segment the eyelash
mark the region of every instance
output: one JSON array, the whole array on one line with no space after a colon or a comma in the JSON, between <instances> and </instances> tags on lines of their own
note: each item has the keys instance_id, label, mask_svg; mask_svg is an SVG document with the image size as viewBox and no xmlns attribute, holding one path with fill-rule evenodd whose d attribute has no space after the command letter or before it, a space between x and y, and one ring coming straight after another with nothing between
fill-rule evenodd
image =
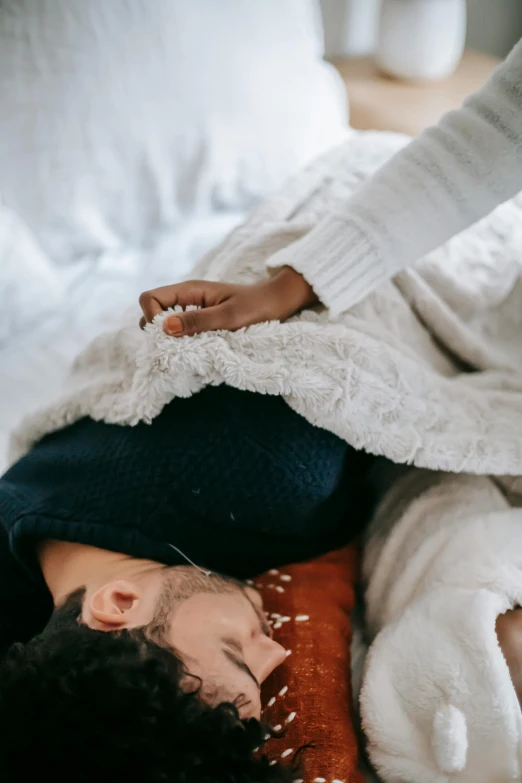
<instances>
[{"instance_id":1,"label":"eyelash","mask_svg":"<svg viewBox=\"0 0 522 783\"><path fill-rule=\"evenodd\" d=\"M239 694L234 700L233 705L234 703L234 705L238 711L243 708L247 706L251 703L251 700L246 698L247 697L243 694Z\"/></svg>"}]
</instances>

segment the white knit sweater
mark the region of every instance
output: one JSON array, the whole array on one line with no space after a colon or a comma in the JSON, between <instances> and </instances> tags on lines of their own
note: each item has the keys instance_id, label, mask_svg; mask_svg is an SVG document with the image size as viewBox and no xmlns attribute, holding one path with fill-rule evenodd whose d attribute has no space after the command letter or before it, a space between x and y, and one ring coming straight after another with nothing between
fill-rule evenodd
<instances>
[{"instance_id":1,"label":"white knit sweater","mask_svg":"<svg viewBox=\"0 0 522 783\"><path fill-rule=\"evenodd\" d=\"M391 159L338 210L326 217L305 237L273 255L267 263L271 268L288 264L304 275L324 304L336 315L351 307L382 283L475 222L522 189L522 40L503 63L497 68L485 86L468 99L460 110L447 113L437 125L428 129Z\"/></svg>"}]
</instances>

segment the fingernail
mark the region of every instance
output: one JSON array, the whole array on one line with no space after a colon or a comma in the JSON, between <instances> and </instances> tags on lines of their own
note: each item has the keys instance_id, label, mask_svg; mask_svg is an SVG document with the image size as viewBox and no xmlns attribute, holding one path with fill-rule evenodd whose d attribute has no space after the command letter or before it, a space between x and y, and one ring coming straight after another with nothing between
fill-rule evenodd
<instances>
[{"instance_id":1,"label":"fingernail","mask_svg":"<svg viewBox=\"0 0 522 783\"><path fill-rule=\"evenodd\" d=\"M175 335L181 333L183 330L183 325L180 317L172 316L164 320L164 328L165 332L171 335Z\"/></svg>"}]
</instances>

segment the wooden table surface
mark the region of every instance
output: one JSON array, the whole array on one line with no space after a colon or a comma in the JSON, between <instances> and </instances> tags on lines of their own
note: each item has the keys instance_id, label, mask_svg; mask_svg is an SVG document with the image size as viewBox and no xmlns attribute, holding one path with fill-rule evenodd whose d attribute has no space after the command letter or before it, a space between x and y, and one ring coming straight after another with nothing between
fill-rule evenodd
<instances>
[{"instance_id":1,"label":"wooden table surface","mask_svg":"<svg viewBox=\"0 0 522 783\"><path fill-rule=\"evenodd\" d=\"M459 66L454 74L443 81L427 83L413 83L392 78L380 73L372 57L354 58L332 58L331 62L337 67L346 85L350 104L350 124L359 129L374 129L398 131L416 135L426 127L436 123L445 112L460 107L464 99L484 84L499 61L495 58L467 49Z\"/></svg>"}]
</instances>

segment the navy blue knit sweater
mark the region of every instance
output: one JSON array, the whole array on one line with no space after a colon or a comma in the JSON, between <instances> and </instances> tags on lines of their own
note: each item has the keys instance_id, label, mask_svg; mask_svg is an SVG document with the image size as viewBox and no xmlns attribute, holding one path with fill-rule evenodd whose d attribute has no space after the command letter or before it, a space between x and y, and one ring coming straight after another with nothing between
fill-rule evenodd
<instances>
[{"instance_id":1,"label":"navy blue knit sweater","mask_svg":"<svg viewBox=\"0 0 522 783\"><path fill-rule=\"evenodd\" d=\"M123 427L85 419L45 438L0 479L0 650L16 639L24 640L42 628L53 608L35 556L35 541L51 538L78 542L172 565L186 562L168 544L173 544L197 564L241 578L289 562L308 558L348 542L360 525L363 510L360 456L334 435L309 424L279 397L263 396L222 386L210 387L189 399L174 399L151 424Z\"/></svg>"}]
</instances>

